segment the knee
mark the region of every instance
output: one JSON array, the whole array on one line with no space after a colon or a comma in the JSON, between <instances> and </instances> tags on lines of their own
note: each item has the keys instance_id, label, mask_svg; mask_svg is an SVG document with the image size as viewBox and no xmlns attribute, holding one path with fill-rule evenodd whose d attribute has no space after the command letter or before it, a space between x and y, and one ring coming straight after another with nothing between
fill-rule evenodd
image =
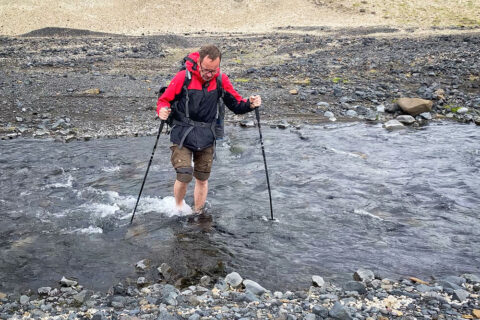
<instances>
[{"instance_id":1,"label":"knee","mask_svg":"<svg viewBox=\"0 0 480 320\"><path fill-rule=\"evenodd\" d=\"M210 175L210 172L204 172L195 170L194 173L194 175L196 179L196 181L206 182L208 179Z\"/></svg>"},{"instance_id":2,"label":"knee","mask_svg":"<svg viewBox=\"0 0 480 320\"><path fill-rule=\"evenodd\" d=\"M195 183L199 185L200 186L204 186L208 185L208 181L207 179L203 180L201 180L197 178L196 177Z\"/></svg>"},{"instance_id":3,"label":"knee","mask_svg":"<svg viewBox=\"0 0 480 320\"><path fill-rule=\"evenodd\" d=\"M177 175L176 179L181 182L185 183L189 183L192 179L193 175L193 168L191 167L184 167L180 168L175 168Z\"/></svg>"}]
</instances>

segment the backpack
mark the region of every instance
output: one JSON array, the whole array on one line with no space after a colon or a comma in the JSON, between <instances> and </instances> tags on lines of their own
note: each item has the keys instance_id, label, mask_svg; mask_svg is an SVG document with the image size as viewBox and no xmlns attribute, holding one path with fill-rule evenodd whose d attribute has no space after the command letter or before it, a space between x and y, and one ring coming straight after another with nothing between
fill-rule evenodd
<instances>
[{"instance_id":1,"label":"backpack","mask_svg":"<svg viewBox=\"0 0 480 320\"><path fill-rule=\"evenodd\" d=\"M225 105L223 101L224 93L222 82L222 72L216 77L218 95L217 108L216 121L214 133L216 140L220 140L224 138L224 125ZM182 90L178 97L182 96L184 93L187 97L186 106L186 117L189 118L188 107L188 87L191 81L192 77L191 73L186 67L186 62L189 61L194 65L194 70L197 66L197 63L192 59L186 55L181 63L180 71L185 70L185 78L183 83ZM172 111L166 121L168 127L172 127L174 110L178 102L177 98L171 102ZM166 91L167 86L162 86L158 92L158 98ZM167 134L169 131L167 128Z\"/></svg>"}]
</instances>

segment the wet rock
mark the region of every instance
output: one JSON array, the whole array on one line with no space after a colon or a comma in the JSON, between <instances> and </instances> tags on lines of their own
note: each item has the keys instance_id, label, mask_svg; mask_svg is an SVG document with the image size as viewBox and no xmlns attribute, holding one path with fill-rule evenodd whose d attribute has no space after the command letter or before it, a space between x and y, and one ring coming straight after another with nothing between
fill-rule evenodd
<instances>
[{"instance_id":1,"label":"wet rock","mask_svg":"<svg viewBox=\"0 0 480 320\"><path fill-rule=\"evenodd\" d=\"M85 290L84 290L79 293L73 296L73 298L75 302L76 305L81 305L83 304L85 300L87 295L87 291Z\"/></svg>"},{"instance_id":2,"label":"wet rock","mask_svg":"<svg viewBox=\"0 0 480 320\"><path fill-rule=\"evenodd\" d=\"M364 282L368 282L366 283L373 281L375 278L373 271L365 269L358 269L354 274L353 276L354 280Z\"/></svg>"},{"instance_id":3,"label":"wet rock","mask_svg":"<svg viewBox=\"0 0 480 320\"><path fill-rule=\"evenodd\" d=\"M312 282L315 286L319 287L323 287L325 284L325 282L323 278L319 276L314 275L313 277L312 275Z\"/></svg>"},{"instance_id":4,"label":"wet rock","mask_svg":"<svg viewBox=\"0 0 480 320\"><path fill-rule=\"evenodd\" d=\"M407 113L413 116L416 116L424 112L429 112L432 110L433 102L429 100L422 99L416 98L400 98L397 102L398 106L406 113Z\"/></svg>"},{"instance_id":5,"label":"wet rock","mask_svg":"<svg viewBox=\"0 0 480 320\"><path fill-rule=\"evenodd\" d=\"M472 274L463 274L462 277L463 278L469 283L480 283L480 277L476 275Z\"/></svg>"},{"instance_id":6,"label":"wet rock","mask_svg":"<svg viewBox=\"0 0 480 320\"><path fill-rule=\"evenodd\" d=\"M113 289L113 294L116 295L124 295L128 292L122 283L117 283L119 284L114 285L112 289Z\"/></svg>"},{"instance_id":7,"label":"wet rock","mask_svg":"<svg viewBox=\"0 0 480 320\"><path fill-rule=\"evenodd\" d=\"M243 280L241 276L236 272L232 272L225 277L225 282L232 287L235 288L241 285Z\"/></svg>"},{"instance_id":8,"label":"wet rock","mask_svg":"<svg viewBox=\"0 0 480 320\"><path fill-rule=\"evenodd\" d=\"M243 283L247 290L251 292L256 295L261 295L268 291L260 285L254 281L250 280L246 279L248 280L243 280Z\"/></svg>"},{"instance_id":9,"label":"wet rock","mask_svg":"<svg viewBox=\"0 0 480 320\"><path fill-rule=\"evenodd\" d=\"M146 278L144 277L139 277L137 280L137 286L142 287L148 285L148 282Z\"/></svg>"},{"instance_id":10,"label":"wet rock","mask_svg":"<svg viewBox=\"0 0 480 320\"><path fill-rule=\"evenodd\" d=\"M44 137L49 136L49 132L48 131L44 129L39 129L41 130L36 130L33 135L35 137Z\"/></svg>"},{"instance_id":11,"label":"wet rock","mask_svg":"<svg viewBox=\"0 0 480 320\"><path fill-rule=\"evenodd\" d=\"M202 276L200 280L200 284L204 286L206 286L210 285L211 281L211 277L210 277L206 275L204 276Z\"/></svg>"},{"instance_id":12,"label":"wet rock","mask_svg":"<svg viewBox=\"0 0 480 320\"><path fill-rule=\"evenodd\" d=\"M240 122L240 126L245 127L255 127L255 124L253 120L243 120Z\"/></svg>"},{"instance_id":13,"label":"wet rock","mask_svg":"<svg viewBox=\"0 0 480 320\"><path fill-rule=\"evenodd\" d=\"M358 113L354 110L347 110L345 114L348 117L357 117L358 115Z\"/></svg>"},{"instance_id":14,"label":"wet rock","mask_svg":"<svg viewBox=\"0 0 480 320\"><path fill-rule=\"evenodd\" d=\"M70 123L69 125L64 119L60 119L56 121L51 127L52 130L62 129L66 129L66 128L70 127Z\"/></svg>"},{"instance_id":15,"label":"wet rock","mask_svg":"<svg viewBox=\"0 0 480 320\"><path fill-rule=\"evenodd\" d=\"M385 107L385 111L389 113L396 113L396 112L400 111L400 106L399 108L398 104L387 104Z\"/></svg>"},{"instance_id":16,"label":"wet rock","mask_svg":"<svg viewBox=\"0 0 480 320\"><path fill-rule=\"evenodd\" d=\"M326 117L330 119L328 120L334 121L336 120L335 115L334 116L333 112L329 111L327 111L324 113L324 117Z\"/></svg>"},{"instance_id":17,"label":"wet rock","mask_svg":"<svg viewBox=\"0 0 480 320\"><path fill-rule=\"evenodd\" d=\"M157 269L157 270L163 277L167 282L174 280L175 275L172 268L166 263L162 263Z\"/></svg>"},{"instance_id":18,"label":"wet rock","mask_svg":"<svg viewBox=\"0 0 480 320\"><path fill-rule=\"evenodd\" d=\"M409 115L400 115L395 118L395 119L403 124L413 124L415 122L415 118L413 116Z\"/></svg>"},{"instance_id":19,"label":"wet rock","mask_svg":"<svg viewBox=\"0 0 480 320\"><path fill-rule=\"evenodd\" d=\"M137 262L135 266L138 271L144 271L149 268L150 261L146 259L144 259L142 260Z\"/></svg>"},{"instance_id":20,"label":"wet rock","mask_svg":"<svg viewBox=\"0 0 480 320\"><path fill-rule=\"evenodd\" d=\"M420 114L419 115L419 116L426 120L432 120L432 116L430 112L424 112Z\"/></svg>"},{"instance_id":21,"label":"wet rock","mask_svg":"<svg viewBox=\"0 0 480 320\"><path fill-rule=\"evenodd\" d=\"M377 114L375 112L371 111L369 111L365 117L366 120L369 121L376 121L377 119Z\"/></svg>"},{"instance_id":22,"label":"wet rock","mask_svg":"<svg viewBox=\"0 0 480 320\"><path fill-rule=\"evenodd\" d=\"M76 136L74 135L67 135L64 139L65 142L68 143L75 140L76 138Z\"/></svg>"},{"instance_id":23,"label":"wet rock","mask_svg":"<svg viewBox=\"0 0 480 320\"><path fill-rule=\"evenodd\" d=\"M384 127L388 130L392 131L394 130L405 129L405 127L400 121L396 120L388 120L384 125Z\"/></svg>"},{"instance_id":24,"label":"wet rock","mask_svg":"<svg viewBox=\"0 0 480 320\"><path fill-rule=\"evenodd\" d=\"M457 109L456 113L459 114L466 114L469 110L469 109L465 107L460 107L462 108Z\"/></svg>"},{"instance_id":25,"label":"wet rock","mask_svg":"<svg viewBox=\"0 0 480 320\"><path fill-rule=\"evenodd\" d=\"M65 278L67 277L62 277L61 281L60 279L60 283L62 286L71 287L75 286L79 283L76 281L72 280Z\"/></svg>"},{"instance_id":26,"label":"wet rock","mask_svg":"<svg viewBox=\"0 0 480 320\"><path fill-rule=\"evenodd\" d=\"M317 107L323 110L325 110L330 107L330 104L327 102L318 102L317 105Z\"/></svg>"},{"instance_id":27,"label":"wet rock","mask_svg":"<svg viewBox=\"0 0 480 320\"><path fill-rule=\"evenodd\" d=\"M52 290L52 288L50 287L42 287L37 290L37 291L40 296L45 296L49 295L49 294Z\"/></svg>"},{"instance_id":28,"label":"wet rock","mask_svg":"<svg viewBox=\"0 0 480 320\"><path fill-rule=\"evenodd\" d=\"M286 129L290 126L288 122L286 120L282 120L280 123L276 124L276 127L280 129Z\"/></svg>"}]
</instances>

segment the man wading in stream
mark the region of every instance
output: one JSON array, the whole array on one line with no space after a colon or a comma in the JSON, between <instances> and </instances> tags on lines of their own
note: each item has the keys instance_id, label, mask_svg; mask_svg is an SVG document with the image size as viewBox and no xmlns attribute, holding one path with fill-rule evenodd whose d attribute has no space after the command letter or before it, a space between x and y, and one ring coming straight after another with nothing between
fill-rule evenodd
<instances>
[{"instance_id":1,"label":"man wading in stream","mask_svg":"<svg viewBox=\"0 0 480 320\"><path fill-rule=\"evenodd\" d=\"M171 162L176 171L176 180L174 186L174 194L177 209L182 210L183 202L189 182L195 177L194 200L194 211L199 214L204 206L208 191L208 179L210 175L215 150L215 127L219 114L218 100L222 97L226 106L236 114L243 114L253 110L261 105L261 97L257 95L244 99L235 91L227 75L220 72L221 53L215 45L205 45L198 51L190 54L185 63L186 70L178 72L157 102L157 113L161 120L167 120L170 114L173 119L173 125L170 136L172 153ZM170 108L175 101L175 108ZM222 90L217 90L217 84ZM192 156L194 165L192 169Z\"/></svg>"}]
</instances>

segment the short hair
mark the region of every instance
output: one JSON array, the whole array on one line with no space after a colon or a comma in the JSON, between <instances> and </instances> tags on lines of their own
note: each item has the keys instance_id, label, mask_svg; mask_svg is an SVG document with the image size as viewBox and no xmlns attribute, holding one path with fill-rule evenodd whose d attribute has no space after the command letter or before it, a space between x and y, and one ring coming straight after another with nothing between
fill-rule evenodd
<instances>
[{"instance_id":1,"label":"short hair","mask_svg":"<svg viewBox=\"0 0 480 320\"><path fill-rule=\"evenodd\" d=\"M215 60L219 57L221 61L221 53L219 49L214 45L213 44L209 44L201 47L199 51L200 57L200 62L203 61L204 58L208 56L211 60Z\"/></svg>"}]
</instances>

